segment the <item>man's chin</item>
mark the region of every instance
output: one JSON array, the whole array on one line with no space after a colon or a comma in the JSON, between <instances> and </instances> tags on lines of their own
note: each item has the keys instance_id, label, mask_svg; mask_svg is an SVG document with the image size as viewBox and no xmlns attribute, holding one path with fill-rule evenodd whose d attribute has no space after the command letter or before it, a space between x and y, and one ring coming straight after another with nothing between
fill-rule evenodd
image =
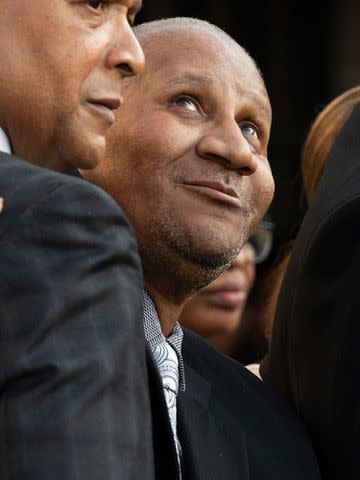
<instances>
[{"instance_id":1,"label":"man's chin","mask_svg":"<svg viewBox=\"0 0 360 480\"><path fill-rule=\"evenodd\" d=\"M193 264L198 266L207 271L211 271L221 272L228 268L238 255L239 251L239 248L226 249L222 248L202 248L196 248L196 246L179 246L178 252L184 260L186 260Z\"/></svg>"},{"instance_id":2,"label":"man's chin","mask_svg":"<svg viewBox=\"0 0 360 480\"><path fill-rule=\"evenodd\" d=\"M92 137L88 142L85 141L78 145L73 149L73 155L70 161L73 169L84 170L91 170L97 167L101 163L104 158L106 145L105 137L103 136Z\"/></svg>"},{"instance_id":3,"label":"man's chin","mask_svg":"<svg viewBox=\"0 0 360 480\"><path fill-rule=\"evenodd\" d=\"M188 263L206 270L213 271L211 270L221 271L227 268L235 259L239 253L243 242L239 238L239 242L234 243L223 236L223 238L217 233L204 228L192 229L179 228L179 224L168 223L164 229L160 222L157 231L162 245L165 245L168 250Z\"/></svg>"}]
</instances>

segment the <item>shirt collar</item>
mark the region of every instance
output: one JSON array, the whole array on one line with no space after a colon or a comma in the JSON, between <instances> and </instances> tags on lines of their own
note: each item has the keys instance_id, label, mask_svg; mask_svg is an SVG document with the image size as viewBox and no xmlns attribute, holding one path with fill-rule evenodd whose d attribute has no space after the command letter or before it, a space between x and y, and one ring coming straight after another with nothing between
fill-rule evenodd
<instances>
[{"instance_id":1,"label":"shirt collar","mask_svg":"<svg viewBox=\"0 0 360 480\"><path fill-rule=\"evenodd\" d=\"M11 154L11 148L9 139L3 130L0 127L0 151L6 153Z\"/></svg>"},{"instance_id":2,"label":"shirt collar","mask_svg":"<svg viewBox=\"0 0 360 480\"><path fill-rule=\"evenodd\" d=\"M145 335L147 341L152 351L159 345L167 341L175 351L178 357L179 365L179 371L180 389L185 392L185 378L184 365L182 351L183 332L179 323L177 322L173 330L167 338L163 335L158 314L155 305L147 292L144 289L143 298L143 304L144 308L143 319Z\"/></svg>"}]
</instances>

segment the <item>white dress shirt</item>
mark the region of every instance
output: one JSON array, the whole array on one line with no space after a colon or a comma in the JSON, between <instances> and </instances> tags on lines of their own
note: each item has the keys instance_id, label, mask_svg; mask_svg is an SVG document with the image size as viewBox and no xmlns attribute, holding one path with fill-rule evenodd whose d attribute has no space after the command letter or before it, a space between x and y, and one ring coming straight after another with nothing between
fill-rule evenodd
<instances>
[{"instance_id":1,"label":"white dress shirt","mask_svg":"<svg viewBox=\"0 0 360 480\"><path fill-rule=\"evenodd\" d=\"M9 139L3 130L0 127L0 151L4 152L5 153L11 153L11 148Z\"/></svg>"}]
</instances>

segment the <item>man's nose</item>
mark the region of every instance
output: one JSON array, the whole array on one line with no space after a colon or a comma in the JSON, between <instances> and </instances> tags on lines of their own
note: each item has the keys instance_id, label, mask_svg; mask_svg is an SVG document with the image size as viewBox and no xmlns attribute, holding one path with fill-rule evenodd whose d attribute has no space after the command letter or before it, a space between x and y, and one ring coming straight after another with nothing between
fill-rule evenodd
<instances>
[{"instance_id":1,"label":"man's nose","mask_svg":"<svg viewBox=\"0 0 360 480\"><path fill-rule=\"evenodd\" d=\"M121 25L116 25L117 32L116 41L110 46L106 56L106 65L108 69L117 68L120 72L123 78L136 75L142 72L145 62L144 53L131 27L127 21L125 25L122 21Z\"/></svg>"},{"instance_id":2,"label":"man's nose","mask_svg":"<svg viewBox=\"0 0 360 480\"><path fill-rule=\"evenodd\" d=\"M257 170L257 158L251 150L251 146L245 137L239 125L234 120L217 124L206 133L197 144L197 151L198 155L204 158L221 162L228 168L238 170L241 175L252 175Z\"/></svg>"}]
</instances>

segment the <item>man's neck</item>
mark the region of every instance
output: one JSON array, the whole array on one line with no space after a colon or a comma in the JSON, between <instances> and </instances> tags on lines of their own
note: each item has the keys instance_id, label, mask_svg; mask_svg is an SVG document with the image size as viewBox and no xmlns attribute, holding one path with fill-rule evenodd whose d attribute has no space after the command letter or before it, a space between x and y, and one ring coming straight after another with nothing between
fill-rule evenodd
<instances>
[{"instance_id":1,"label":"man's neck","mask_svg":"<svg viewBox=\"0 0 360 480\"><path fill-rule=\"evenodd\" d=\"M145 282L145 286L146 290L151 297L156 307L159 318L162 331L165 337L169 336L169 335L173 330L179 318L183 305L184 304L179 305L170 300L155 288Z\"/></svg>"}]
</instances>

